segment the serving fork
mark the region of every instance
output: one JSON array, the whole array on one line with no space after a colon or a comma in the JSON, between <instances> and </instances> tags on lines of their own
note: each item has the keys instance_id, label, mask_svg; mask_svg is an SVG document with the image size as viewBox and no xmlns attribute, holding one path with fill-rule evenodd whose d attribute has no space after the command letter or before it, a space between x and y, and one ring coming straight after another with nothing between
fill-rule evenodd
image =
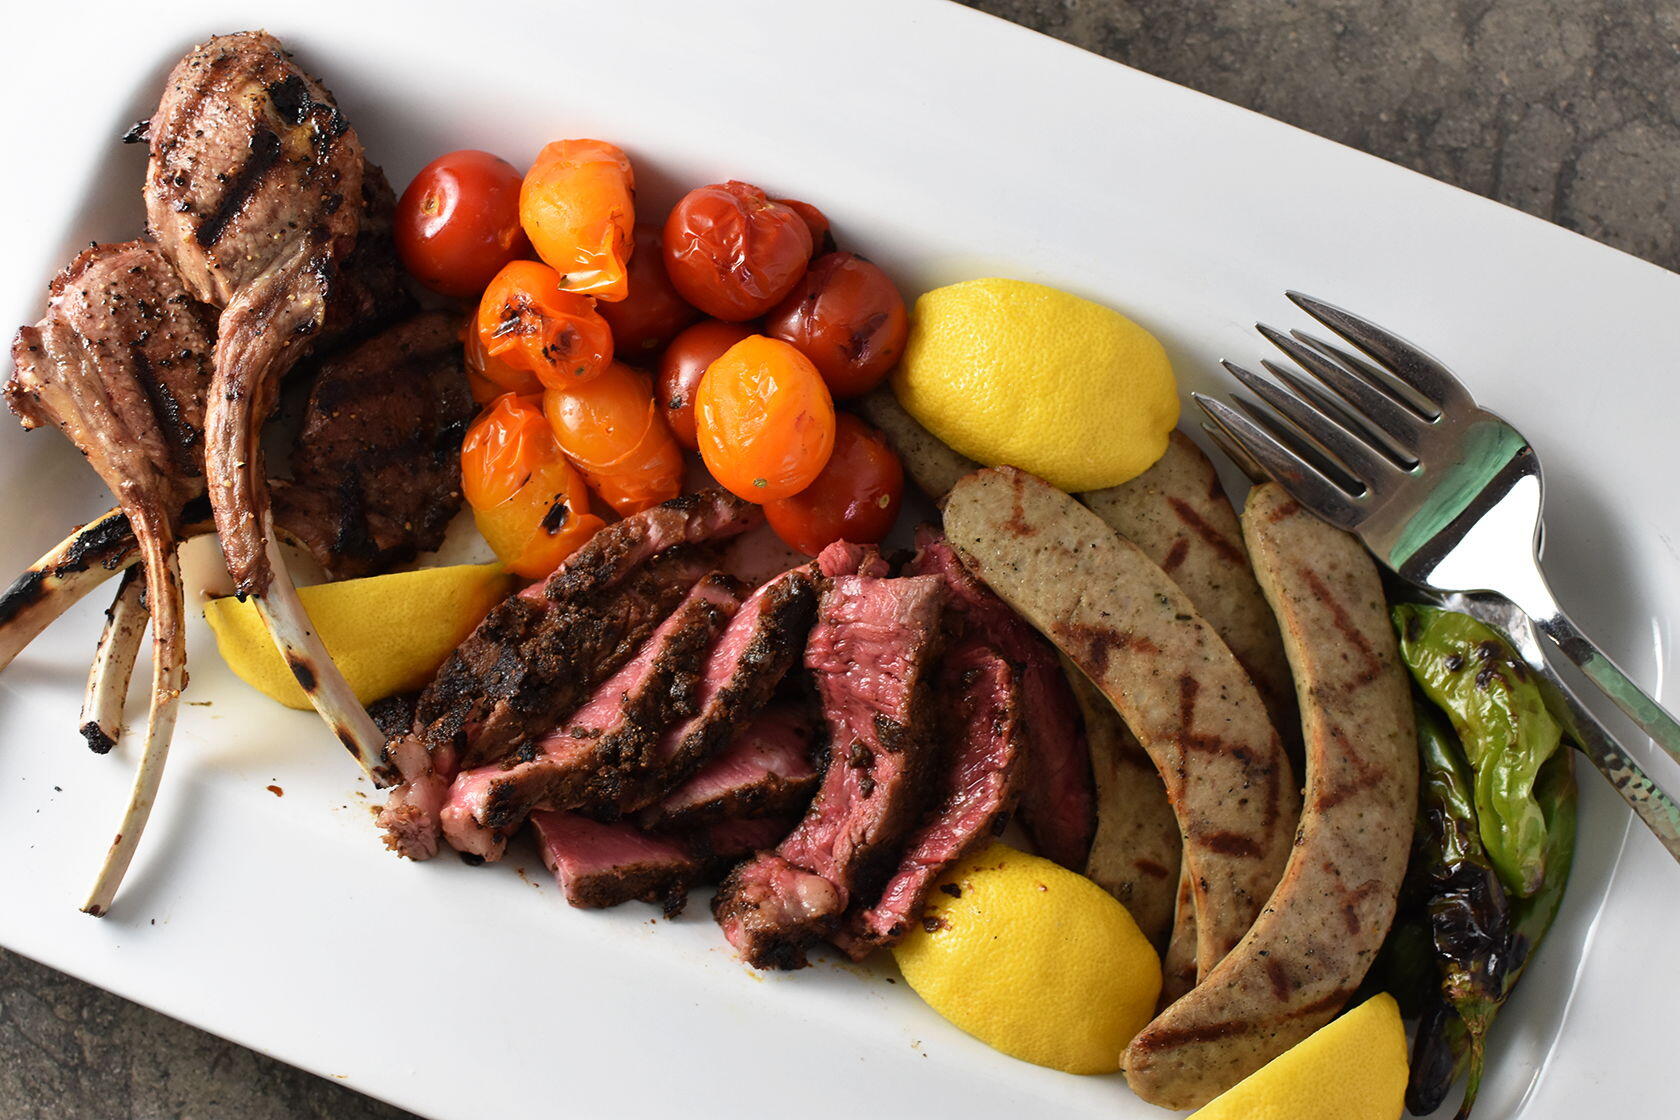
<instances>
[{"instance_id":1,"label":"serving fork","mask_svg":"<svg viewBox=\"0 0 1680 1120\"><path fill-rule=\"evenodd\" d=\"M1384 327L1329 304L1291 291L1288 298L1346 343L1342 346L1297 330L1287 334L1261 324L1257 330L1295 365L1261 360L1269 379L1226 360L1224 367L1260 400L1233 397L1231 405L1199 393L1192 396L1212 421L1211 433L1249 470L1261 470L1322 519L1355 534L1392 571L1430 597L1467 612L1507 634L1545 683L1552 705L1575 733L1575 741L1676 859L1680 861L1680 808L1652 781L1550 667L1537 635L1543 635L1662 749L1680 760L1680 724L1576 627L1555 599L1540 565L1543 483L1539 460L1526 438L1504 419L1480 407L1445 365Z\"/></svg>"}]
</instances>

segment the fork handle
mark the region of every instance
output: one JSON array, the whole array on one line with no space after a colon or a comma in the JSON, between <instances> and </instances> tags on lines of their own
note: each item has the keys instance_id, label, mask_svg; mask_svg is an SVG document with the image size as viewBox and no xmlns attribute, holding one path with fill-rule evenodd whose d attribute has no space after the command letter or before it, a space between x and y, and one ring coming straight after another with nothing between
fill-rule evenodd
<instances>
[{"instance_id":1,"label":"fork handle","mask_svg":"<svg viewBox=\"0 0 1680 1120\"><path fill-rule=\"evenodd\" d=\"M1663 750L1680 761L1680 722L1639 686L1584 634L1574 624L1555 602L1551 602L1548 609L1528 610L1536 625L1566 658L1571 661L1623 712Z\"/></svg>"}]
</instances>

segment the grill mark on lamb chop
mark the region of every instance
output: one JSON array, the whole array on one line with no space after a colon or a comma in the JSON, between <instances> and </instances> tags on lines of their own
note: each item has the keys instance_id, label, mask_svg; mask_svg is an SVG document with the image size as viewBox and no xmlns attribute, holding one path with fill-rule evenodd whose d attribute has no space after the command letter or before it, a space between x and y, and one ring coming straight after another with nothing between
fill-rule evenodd
<instances>
[{"instance_id":1,"label":"grill mark on lamb chop","mask_svg":"<svg viewBox=\"0 0 1680 1120\"><path fill-rule=\"evenodd\" d=\"M78 448L115 496L134 535L136 552L145 566L148 605L153 613L154 668L147 735L128 805L104 864L83 909L98 916L107 910L143 832L161 777L186 672L182 591L176 554L180 510L202 488L202 480L182 473L170 438L180 434L157 415L148 383L200 377L211 345L208 322L153 243L138 241L94 246L77 257L50 285L47 313L37 325L20 329L13 347L15 371L5 390L7 402L28 428L52 423Z\"/></svg>"},{"instance_id":2,"label":"grill mark on lamb chop","mask_svg":"<svg viewBox=\"0 0 1680 1120\"><path fill-rule=\"evenodd\" d=\"M334 579L361 577L411 560L420 552L436 549L461 503L459 448L474 409L465 374L455 315L435 312L422 314L380 332L320 363L291 456L293 483L275 487L275 517L281 527L301 543Z\"/></svg>"},{"instance_id":3,"label":"grill mark on lamb chop","mask_svg":"<svg viewBox=\"0 0 1680 1120\"><path fill-rule=\"evenodd\" d=\"M1039 854L1075 871L1083 870L1096 831L1096 796L1090 754L1076 700L1054 648L1006 604L970 574L941 535L925 527L917 533L918 551L906 570L913 574L938 574L951 590L951 608L973 632L1021 670L1022 718L1028 740L1018 813Z\"/></svg>"},{"instance_id":4,"label":"grill mark on lamb chop","mask_svg":"<svg viewBox=\"0 0 1680 1120\"><path fill-rule=\"evenodd\" d=\"M888 877L900 843L925 807L927 784L938 755L929 735L932 698L932 671L943 642L940 620L947 589L937 576L890 579L867 575L838 575L824 594L805 655L829 730L830 754L817 797L803 819L773 852L765 852L731 872L713 903L713 912L731 945L754 968L803 968L809 944L831 933L852 898L871 896Z\"/></svg>"},{"instance_id":5,"label":"grill mark on lamb chop","mask_svg":"<svg viewBox=\"0 0 1680 1120\"><path fill-rule=\"evenodd\" d=\"M811 760L816 730L806 712L796 704L778 703L765 708L738 730L724 749L702 766L696 774L658 803L643 811L638 820L644 828L692 830L727 819L782 817L804 810L820 778Z\"/></svg>"},{"instance_id":6,"label":"grill mark on lamb chop","mask_svg":"<svg viewBox=\"0 0 1680 1120\"><path fill-rule=\"evenodd\" d=\"M214 38L196 47L173 69L149 127L150 155L145 190L148 225L187 286L199 299L221 309L206 424L206 480L225 560L240 592L253 597L272 638L317 710L379 786L393 781L382 738L309 623L279 551L259 435L276 399L281 378L323 328L336 272L356 243L363 211L363 155L359 139L324 88L302 72L266 32L246 32Z\"/></svg>"},{"instance_id":7,"label":"grill mark on lamb chop","mask_svg":"<svg viewBox=\"0 0 1680 1120\"><path fill-rule=\"evenodd\" d=\"M1002 829L1015 800L1027 750L1018 671L981 640L972 637L958 640L941 659L937 682L943 709L941 735L951 746L936 778L933 806L907 843L897 868L871 906L854 907L835 943L859 961L876 948L895 944L909 929L937 879L946 868Z\"/></svg>"},{"instance_id":8,"label":"grill mark on lamb chop","mask_svg":"<svg viewBox=\"0 0 1680 1120\"><path fill-rule=\"evenodd\" d=\"M716 489L675 499L602 529L546 580L500 603L450 657L417 702L413 732L393 742L389 751L405 779L380 816L390 848L411 859L427 859L436 853L440 812L450 784L460 769L480 766L506 758L578 706L601 681L616 672L710 566L717 543L752 528L763 517L759 508Z\"/></svg>"},{"instance_id":9,"label":"grill mark on lamb chop","mask_svg":"<svg viewBox=\"0 0 1680 1120\"><path fill-rule=\"evenodd\" d=\"M741 602L735 580L715 572L697 583L670 617L661 622L632 658L595 690L585 704L533 745L534 758L508 761L460 773L452 784L441 817L445 838L458 850L491 862L501 857L506 841L534 808L611 810L623 785L651 766L661 730L695 711L698 683L708 647Z\"/></svg>"}]
</instances>

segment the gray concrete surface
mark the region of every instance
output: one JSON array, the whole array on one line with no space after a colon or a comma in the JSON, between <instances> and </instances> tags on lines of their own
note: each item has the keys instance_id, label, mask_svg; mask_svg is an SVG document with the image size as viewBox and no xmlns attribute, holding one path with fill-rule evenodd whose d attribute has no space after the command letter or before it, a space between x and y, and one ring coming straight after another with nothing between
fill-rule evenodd
<instances>
[{"instance_id":1,"label":"gray concrete surface","mask_svg":"<svg viewBox=\"0 0 1680 1120\"><path fill-rule=\"evenodd\" d=\"M974 6L1537 214L1672 269L1680 268L1680 0L972 0ZM391 1120L409 1115L126 1002L26 960L0 951L0 1119L105 1120L116 1117L275 1120L321 1117Z\"/></svg>"}]
</instances>

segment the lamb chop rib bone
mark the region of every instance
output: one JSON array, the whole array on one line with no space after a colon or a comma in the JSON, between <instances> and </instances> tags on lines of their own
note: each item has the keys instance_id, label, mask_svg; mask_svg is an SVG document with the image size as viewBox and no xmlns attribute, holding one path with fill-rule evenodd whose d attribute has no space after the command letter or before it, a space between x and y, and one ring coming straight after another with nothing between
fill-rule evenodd
<instances>
[{"instance_id":1,"label":"lamb chop rib bone","mask_svg":"<svg viewBox=\"0 0 1680 1120\"><path fill-rule=\"evenodd\" d=\"M123 705L149 618L149 609L145 603L142 573L130 566L122 575L111 606L106 610L106 620L90 670L82 708L80 729L94 753L106 754L114 747L121 732Z\"/></svg>"},{"instance_id":2,"label":"lamb chop rib bone","mask_svg":"<svg viewBox=\"0 0 1680 1120\"><path fill-rule=\"evenodd\" d=\"M183 463L173 417L161 403L168 381L183 368L194 374L209 349L207 324L156 247L145 241L96 246L84 252L52 281L46 315L37 325L20 330L13 347L15 372L5 391L9 403L27 428L54 424L78 448L118 500L132 530L139 560L144 564L148 605L153 615L154 666L146 740L122 822L83 909L97 916L107 911L134 852L156 796L185 680L184 600L176 554L178 512L201 483Z\"/></svg>"},{"instance_id":3,"label":"lamb chop rib bone","mask_svg":"<svg viewBox=\"0 0 1680 1120\"><path fill-rule=\"evenodd\" d=\"M380 787L395 779L384 757L384 739L332 660L300 604L275 533L259 435L284 374L323 326L330 287L339 264L353 249L360 229L363 159L360 141L325 89L303 72L265 32L248 32L214 38L192 50L172 71L150 129L150 154L145 193L149 227L189 289L201 300L221 309L205 426L207 487L226 562L240 593L253 597L271 636L315 708Z\"/></svg>"}]
</instances>

